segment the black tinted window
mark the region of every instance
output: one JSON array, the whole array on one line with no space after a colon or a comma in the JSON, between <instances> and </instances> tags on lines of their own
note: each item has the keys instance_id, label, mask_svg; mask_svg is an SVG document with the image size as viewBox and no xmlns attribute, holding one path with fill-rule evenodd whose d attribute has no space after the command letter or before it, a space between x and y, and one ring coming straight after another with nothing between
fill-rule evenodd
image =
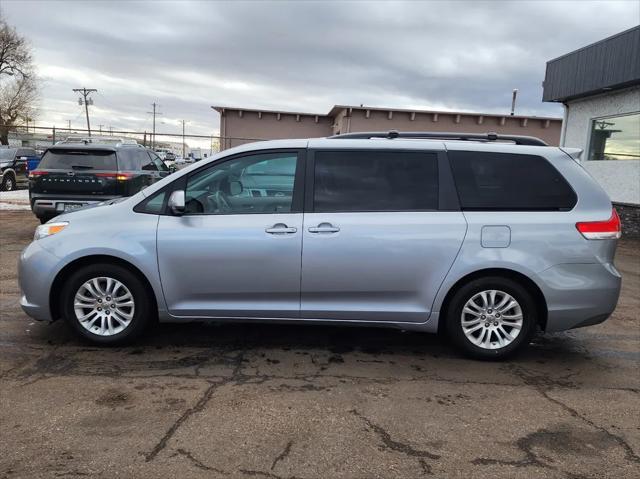
<instances>
[{"instance_id":1,"label":"black tinted window","mask_svg":"<svg viewBox=\"0 0 640 479\"><path fill-rule=\"evenodd\" d=\"M408 211L433 210L438 208L438 175L436 154L419 152L375 151L347 151L343 152L317 152L315 158L314 204L314 210L320 212L377 211Z\"/></svg>"},{"instance_id":2,"label":"black tinted window","mask_svg":"<svg viewBox=\"0 0 640 479\"><path fill-rule=\"evenodd\" d=\"M460 200L462 209L474 210L570 210L576 203L576 195L561 174L546 160L540 156L483 152L468 152L450 152L449 155Z\"/></svg>"},{"instance_id":3,"label":"black tinted window","mask_svg":"<svg viewBox=\"0 0 640 479\"><path fill-rule=\"evenodd\" d=\"M38 168L41 169L85 169L108 170L113 171L117 170L116 157L114 151L90 150L57 149L55 150L48 150L43 156Z\"/></svg>"}]
</instances>

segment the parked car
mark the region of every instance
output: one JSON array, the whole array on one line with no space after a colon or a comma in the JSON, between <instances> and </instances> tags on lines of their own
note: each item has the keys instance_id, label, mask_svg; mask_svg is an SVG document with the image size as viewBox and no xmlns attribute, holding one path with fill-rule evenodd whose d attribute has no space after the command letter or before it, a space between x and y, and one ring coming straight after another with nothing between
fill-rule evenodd
<instances>
[{"instance_id":1,"label":"parked car","mask_svg":"<svg viewBox=\"0 0 640 479\"><path fill-rule=\"evenodd\" d=\"M154 152L137 144L125 143L102 144L98 143L69 143L58 144L46 150L36 170L29 172L29 195L32 212L44 223L63 212L123 197L131 196L169 174L169 169Z\"/></svg>"},{"instance_id":2,"label":"parked car","mask_svg":"<svg viewBox=\"0 0 640 479\"><path fill-rule=\"evenodd\" d=\"M566 151L530 137L469 134L390 134L350 134L324 139L267 141L236 147L194 164L122 201L66 214L36 230L34 241L21 254L19 270L23 309L36 320L65 319L80 335L98 344L116 344L136 337L154 320L181 322L196 320L255 321L374 326L447 334L463 352L478 358L505 358L528 344L535 330L558 331L601 323L615 310L622 280L613 263L621 223L606 193Z\"/></svg>"},{"instance_id":3,"label":"parked car","mask_svg":"<svg viewBox=\"0 0 640 479\"><path fill-rule=\"evenodd\" d=\"M27 180L28 162L39 159L36 151L32 148L0 148L0 190L5 191L10 191L15 189L19 186L27 186Z\"/></svg>"}]
</instances>

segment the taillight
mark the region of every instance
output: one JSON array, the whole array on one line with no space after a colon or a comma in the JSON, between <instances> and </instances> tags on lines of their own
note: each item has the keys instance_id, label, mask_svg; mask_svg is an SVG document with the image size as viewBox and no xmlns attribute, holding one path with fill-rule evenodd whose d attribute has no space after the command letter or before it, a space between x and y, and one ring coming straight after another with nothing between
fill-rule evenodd
<instances>
[{"instance_id":1,"label":"taillight","mask_svg":"<svg viewBox=\"0 0 640 479\"><path fill-rule=\"evenodd\" d=\"M39 176L43 176L48 174L48 172L39 170L29 171L29 178L34 178Z\"/></svg>"},{"instance_id":2,"label":"taillight","mask_svg":"<svg viewBox=\"0 0 640 479\"><path fill-rule=\"evenodd\" d=\"M603 221L585 222L580 222L576 223L576 227L581 234L587 239L592 240L617 239L621 237L621 223L619 217L614 207L611 216L608 220Z\"/></svg>"},{"instance_id":3,"label":"taillight","mask_svg":"<svg viewBox=\"0 0 640 479\"><path fill-rule=\"evenodd\" d=\"M123 181L131 179L134 175L130 173L118 173L112 172L114 173L95 173L95 176L104 178L115 179L119 181Z\"/></svg>"}]
</instances>

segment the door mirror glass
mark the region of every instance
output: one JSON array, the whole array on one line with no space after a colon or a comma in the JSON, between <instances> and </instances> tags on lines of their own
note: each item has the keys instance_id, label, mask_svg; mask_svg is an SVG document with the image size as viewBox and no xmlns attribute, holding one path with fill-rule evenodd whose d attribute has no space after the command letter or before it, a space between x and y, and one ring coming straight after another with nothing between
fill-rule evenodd
<instances>
[{"instance_id":1,"label":"door mirror glass","mask_svg":"<svg viewBox=\"0 0 640 479\"><path fill-rule=\"evenodd\" d=\"M185 210L185 190L177 190L173 191L168 201L168 206L171 212L175 215L181 216L180 215L184 214Z\"/></svg>"},{"instance_id":2,"label":"door mirror glass","mask_svg":"<svg viewBox=\"0 0 640 479\"><path fill-rule=\"evenodd\" d=\"M229 189L230 195L235 196L240 195L243 191L243 186L241 182L239 181L230 181L229 185Z\"/></svg>"}]
</instances>

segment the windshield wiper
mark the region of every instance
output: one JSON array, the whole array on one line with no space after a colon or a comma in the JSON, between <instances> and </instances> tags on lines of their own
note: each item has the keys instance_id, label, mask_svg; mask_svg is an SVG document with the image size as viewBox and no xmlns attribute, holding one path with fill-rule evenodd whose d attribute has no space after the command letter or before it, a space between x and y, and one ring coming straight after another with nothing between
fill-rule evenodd
<instances>
[{"instance_id":1,"label":"windshield wiper","mask_svg":"<svg viewBox=\"0 0 640 479\"><path fill-rule=\"evenodd\" d=\"M71 168L74 169L94 169L94 167L93 166L81 165L71 165Z\"/></svg>"}]
</instances>

